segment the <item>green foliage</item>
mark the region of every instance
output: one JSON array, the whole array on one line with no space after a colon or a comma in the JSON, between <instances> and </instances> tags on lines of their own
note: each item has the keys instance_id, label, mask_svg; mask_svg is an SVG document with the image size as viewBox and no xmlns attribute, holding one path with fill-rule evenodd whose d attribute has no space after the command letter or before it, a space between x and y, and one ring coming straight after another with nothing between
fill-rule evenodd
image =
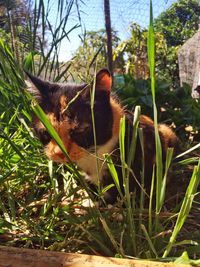
<instances>
[{"instance_id":1,"label":"green foliage","mask_svg":"<svg viewBox=\"0 0 200 267\"><path fill-rule=\"evenodd\" d=\"M94 62L96 62L96 68L99 69L104 67L107 66L107 59L106 32L104 29L100 29L102 30L85 32L85 33L81 38L81 44L77 50L74 54L73 64L72 68L75 73L80 73L79 77L75 77L76 79L78 78L85 81L85 77L87 77L89 73L89 72L91 68L93 73L94 73L94 69L92 69L94 65ZM118 55L114 57L114 61L113 63L114 69L121 68L123 67L124 61L122 55L123 54L118 54ZM113 29L112 32L112 40L113 50L115 50L120 40L117 34ZM81 78L80 76L81 73Z\"/></svg>"},{"instance_id":2,"label":"green foliage","mask_svg":"<svg viewBox=\"0 0 200 267\"><path fill-rule=\"evenodd\" d=\"M198 99L193 99L191 96L191 89L189 85L185 84L181 88L180 86L174 89L172 83L169 81L156 79L156 103L158 111L158 119L160 122L164 122L170 125L173 124L176 128L175 130L178 136L183 140L187 140L191 133L197 141L199 140L200 122L200 103ZM139 105L142 107L142 113L153 117L152 110L153 105L150 86L150 80L135 80L129 75L122 76L124 79L124 84L119 86L115 88L116 93L118 94L123 104L127 106L129 109L133 109L134 106ZM192 126L193 128L192 133L187 130L187 126Z\"/></svg>"},{"instance_id":3,"label":"green foliage","mask_svg":"<svg viewBox=\"0 0 200 267\"><path fill-rule=\"evenodd\" d=\"M32 3L30 0L24 1L16 1L4 1L0 2L0 6L2 7L1 22L0 26L1 30L1 37L7 44L16 59L22 68L25 64L26 69L45 78L56 81L65 80L71 75L68 72L71 62L66 62L60 63L58 59L58 54L60 50L61 42L64 38L69 39L68 35L75 29L79 27L79 24L74 24L71 28L67 29L68 18L74 4L74 0L72 0L65 2L60 1L56 4L54 14L57 18L55 25L51 25L49 17L51 16L53 0L49 0L46 4L43 0ZM77 6L77 13L78 11L78 4Z\"/></svg>"},{"instance_id":4,"label":"green foliage","mask_svg":"<svg viewBox=\"0 0 200 267\"><path fill-rule=\"evenodd\" d=\"M124 68L126 72L131 75L136 79L144 79L149 78L149 70L147 52L147 37L148 33L147 29L141 28L138 24L134 23L130 26L131 38L124 41L119 44L114 51L114 57L121 53L122 54L126 55L126 59ZM178 68L177 51L178 47L172 47L168 48L166 40L164 36L163 32L155 32L155 45L156 53L155 57L156 61L155 62L156 66L155 71L156 75L163 79L167 79L173 81L174 86L179 83L178 72Z\"/></svg>"},{"instance_id":5,"label":"green foliage","mask_svg":"<svg viewBox=\"0 0 200 267\"><path fill-rule=\"evenodd\" d=\"M126 54L127 59L124 67L126 71L126 72L131 74L136 78L141 78L148 77L148 73L149 73L148 69L147 48L147 31L146 29L142 29L138 24L134 23L130 26L131 38L120 43L116 49L114 51L114 57L121 53Z\"/></svg>"},{"instance_id":6,"label":"green foliage","mask_svg":"<svg viewBox=\"0 0 200 267\"><path fill-rule=\"evenodd\" d=\"M200 13L200 7L199 0L179 0L170 6L171 7L163 12L155 19L154 23L156 32L161 33L166 41L166 43L164 47L158 51L156 58L157 72L160 78L164 78L172 81L174 86L174 87L179 85L179 76L178 59L177 52L181 45L182 45L191 37L197 32L198 28Z\"/></svg>"},{"instance_id":7,"label":"green foliage","mask_svg":"<svg viewBox=\"0 0 200 267\"><path fill-rule=\"evenodd\" d=\"M31 49L28 47L29 32L27 31L28 23L28 18L32 20L32 11L30 7L30 0L24 0L26 1L18 0L12 0L6 1L2 0L0 3L1 10L0 13L0 27L4 32L10 36L9 40L3 39L7 41L14 54L16 59L20 62L22 63L24 55L24 53L27 49Z\"/></svg>"},{"instance_id":8,"label":"green foliage","mask_svg":"<svg viewBox=\"0 0 200 267\"><path fill-rule=\"evenodd\" d=\"M198 29L199 20L200 12L200 5L198 0L179 0L173 4L170 8L160 14L155 20L155 27L156 31L162 32L164 35L167 42L168 47L181 45L188 39L194 35Z\"/></svg>"},{"instance_id":9,"label":"green foliage","mask_svg":"<svg viewBox=\"0 0 200 267\"><path fill-rule=\"evenodd\" d=\"M154 20L155 32L155 50L156 48L155 62L156 66L155 71L156 75L161 79L166 79L172 82L174 87L179 86L179 78L178 59L177 52L181 45L196 33L198 29L198 25L200 13L200 6L198 0L181 0L176 2L168 9L164 11ZM126 72L133 76L136 79L144 79L149 78L149 74L147 52L147 29L143 28L139 25L133 22L130 27L130 31L131 37L118 45L114 51L114 57L120 54L126 55L126 59L124 68Z\"/></svg>"}]
</instances>

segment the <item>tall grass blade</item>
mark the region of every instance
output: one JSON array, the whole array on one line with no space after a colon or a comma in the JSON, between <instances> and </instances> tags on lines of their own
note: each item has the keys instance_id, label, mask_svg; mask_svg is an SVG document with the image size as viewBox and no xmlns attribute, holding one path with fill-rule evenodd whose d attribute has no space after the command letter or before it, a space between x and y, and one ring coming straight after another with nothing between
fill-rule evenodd
<instances>
[{"instance_id":1,"label":"tall grass blade","mask_svg":"<svg viewBox=\"0 0 200 267\"><path fill-rule=\"evenodd\" d=\"M125 147L125 141L126 125L126 121L124 116L120 121L119 143L120 150L120 154L122 173L123 184L125 195L125 204L127 209L128 227L129 230L131 243L134 255L137 255L136 242L135 230L135 226L132 208L131 206L131 202L129 188L129 168L127 168L126 157L125 152L126 154Z\"/></svg>"},{"instance_id":2,"label":"tall grass blade","mask_svg":"<svg viewBox=\"0 0 200 267\"><path fill-rule=\"evenodd\" d=\"M136 106L134 111L133 128L133 132L132 134L130 148L128 152L128 161L127 159L128 168L131 168L132 163L133 163L135 158L135 154L137 142L138 128L139 124L139 120L141 112L141 108L140 106Z\"/></svg>"},{"instance_id":3,"label":"tall grass blade","mask_svg":"<svg viewBox=\"0 0 200 267\"><path fill-rule=\"evenodd\" d=\"M150 194L149 207L148 213L149 211L149 216L148 227L149 235L152 236L152 231L153 233L152 227L153 229L152 225L153 225L152 221L152 217L153 203L153 195L154 191L155 177L155 164L153 167L152 177L151 184Z\"/></svg>"},{"instance_id":4,"label":"tall grass blade","mask_svg":"<svg viewBox=\"0 0 200 267\"><path fill-rule=\"evenodd\" d=\"M151 84L151 88L153 101L154 121L155 134L156 154L156 206L157 222L156 226L158 223L158 215L162 207L161 205L160 198L160 194L162 186L163 169L162 158L162 150L161 145L158 128L157 115L157 111L155 99L155 38L153 22L153 13L152 0L150 0L150 20L148 32L148 57L150 72Z\"/></svg>"},{"instance_id":5,"label":"tall grass blade","mask_svg":"<svg viewBox=\"0 0 200 267\"><path fill-rule=\"evenodd\" d=\"M150 72L151 84L151 90L154 104L155 102L155 38L154 34L153 17L153 13L152 0L150 0L150 21L149 23L147 44L148 50L148 59Z\"/></svg>"},{"instance_id":6,"label":"tall grass blade","mask_svg":"<svg viewBox=\"0 0 200 267\"><path fill-rule=\"evenodd\" d=\"M89 236L96 242L98 243L100 247L104 252L107 256L112 256L113 254L109 247L108 247L98 238L90 231L89 231L84 227L80 225L78 227ZM118 247L117 250L118 252Z\"/></svg>"},{"instance_id":7,"label":"tall grass blade","mask_svg":"<svg viewBox=\"0 0 200 267\"><path fill-rule=\"evenodd\" d=\"M173 155L173 150L175 149L171 148L168 148L166 158L165 167L165 171L164 176L162 182L160 196L160 208L163 206L165 198L166 186L167 182L167 178L168 172L172 159ZM159 210L159 211L160 212L162 210Z\"/></svg>"},{"instance_id":8,"label":"tall grass blade","mask_svg":"<svg viewBox=\"0 0 200 267\"><path fill-rule=\"evenodd\" d=\"M200 147L200 143L196 145L185 151L177 156L176 155L176 159L177 159L186 155Z\"/></svg>"},{"instance_id":9,"label":"tall grass blade","mask_svg":"<svg viewBox=\"0 0 200 267\"><path fill-rule=\"evenodd\" d=\"M139 134L139 137L141 149L141 155L142 153L141 158L142 162L141 166L142 164L141 175L141 199L144 198L144 194L145 176L144 178L145 172L144 174L145 170L145 163L144 148L145 150L144 146L144 142L143 131L140 127L138 130Z\"/></svg>"},{"instance_id":10,"label":"tall grass blade","mask_svg":"<svg viewBox=\"0 0 200 267\"><path fill-rule=\"evenodd\" d=\"M106 162L110 173L112 177L116 187L118 191L121 198L122 200L123 198L123 196L120 186L118 174L116 170L115 166L110 155L106 154L105 157Z\"/></svg>"},{"instance_id":11,"label":"tall grass blade","mask_svg":"<svg viewBox=\"0 0 200 267\"><path fill-rule=\"evenodd\" d=\"M148 233L144 224L141 224L141 228L149 245L149 246L156 258L158 258L158 253L157 255L156 249L153 244Z\"/></svg>"},{"instance_id":12,"label":"tall grass blade","mask_svg":"<svg viewBox=\"0 0 200 267\"><path fill-rule=\"evenodd\" d=\"M126 127L125 122L125 117L123 117L122 119L121 117L120 124L119 140L120 154L120 156L122 164L124 165L124 171L125 169L126 164L125 153L125 125ZM123 176L125 177L125 171Z\"/></svg>"},{"instance_id":13,"label":"tall grass blade","mask_svg":"<svg viewBox=\"0 0 200 267\"><path fill-rule=\"evenodd\" d=\"M111 242L117 253L122 254L120 255L125 256L123 252L124 251L121 251L116 241L115 240L113 235L104 218L102 216L100 219L105 231L107 234Z\"/></svg>"},{"instance_id":14,"label":"tall grass blade","mask_svg":"<svg viewBox=\"0 0 200 267\"><path fill-rule=\"evenodd\" d=\"M123 199L123 195L121 190L120 185L118 174L116 170L115 166L110 155L106 154L105 156L105 160L107 164L109 171L112 177L116 187L122 199Z\"/></svg>"},{"instance_id":15,"label":"tall grass blade","mask_svg":"<svg viewBox=\"0 0 200 267\"><path fill-rule=\"evenodd\" d=\"M94 145L96 160L96 168L98 180L98 188L99 192L101 190L100 185L100 166L98 153L97 148L96 130L95 121L94 107L95 99L96 80L96 68L95 66L94 80L93 85L90 89L90 107L91 111L92 123Z\"/></svg>"}]
</instances>

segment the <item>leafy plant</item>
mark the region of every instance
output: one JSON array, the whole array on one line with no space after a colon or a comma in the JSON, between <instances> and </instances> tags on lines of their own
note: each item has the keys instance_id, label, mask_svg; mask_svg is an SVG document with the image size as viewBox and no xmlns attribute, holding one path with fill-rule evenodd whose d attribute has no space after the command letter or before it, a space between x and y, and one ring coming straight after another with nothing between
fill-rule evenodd
<instances>
[{"instance_id":1,"label":"leafy plant","mask_svg":"<svg viewBox=\"0 0 200 267\"><path fill-rule=\"evenodd\" d=\"M162 32L166 39L168 47L177 46L181 45L188 39L194 35L198 29L199 18L200 12L200 6L198 0L179 0L174 3L166 10L163 12L156 18L154 23L156 31Z\"/></svg>"},{"instance_id":2,"label":"leafy plant","mask_svg":"<svg viewBox=\"0 0 200 267\"><path fill-rule=\"evenodd\" d=\"M178 50L183 44L197 32L198 28L200 11L199 2L198 0L179 0L174 3L166 10L161 13L153 22L155 30L154 37L155 35L155 45L156 49L155 60L155 70L156 76L160 79L166 80L173 84L174 88L178 87L180 83L179 77L178 56ZM148 60L147 51L147 40L148 30L136 23L132 23L129 28L131 38L124 41L120 42L114 50L114 59L120 54L125 55L125 64L121 71L130 74L135 80L149 78Z\"/></svg>"},{"instance_id":3,"label":"leafy plant","mask_svg":"<svg viewBox=\"0 0 200 267\"><path fill-rule=\"evenodd\" d=\"M157 79L155 85L156 99L156 103L158 110L158 119L160 122L164 122L170 125L173 124L175 128L176 133L182 140L186 141L189 137L193 137L197 141L199 140L200 120L200 116L199 112L200 106L199 100L191 97L191 89L189 85L183 83L183 87L179 87L173 88L173 85L170 81ZM136 80L129 75L124 75L120 77L123 82L117 86L116 84L115 91L122 101L122 103L128 107L129 109L133 109L135 105L140 105L142 108L142 113L153 117L152 110L153 105L150 86L150 80Z\"/></svg>"},{"instance_id":4,"label":"leafy plant","mask_svg":"<svg viewBox=\"0 0 200 267\"><path fill-rule=\"evenodd\" d=\"M158 75L172 81L174 86L179 86L179 77L178 58L177 53L179 48L190 38L197 32L198 28L200 12L200 6L198 0L179 0L174 3L166 10L159 15L154 22L156 32L161 33L166 41L165 46L159 52L157 58L157 67Z\"/></svg>"},{"instance_id":5,"label":"leafy plant","mask_svg":"<svg viewBox=\"0 0 200 267\"><path fill-rule=\"evenodd\" d=\"M86 78L91 70L94 74L94 65L98 69L105 67L107 64L107 60L106 31L103 29L101 29L97 31L87 31L82 35L80 36L81 44L78 48L73 55L74 56L72 69L74 73L80 73L78 77L74 77L76 81L77 79L85 81L85 76ZM119 53L116 57L113 58L113 64L115 69L120 68L124 65L123 55ZM112 42L113 48L115 51L121 39L117 36L117 31L112 30ZM96 62L96 64L93 63Z\"/></svg>"}]
</instances>

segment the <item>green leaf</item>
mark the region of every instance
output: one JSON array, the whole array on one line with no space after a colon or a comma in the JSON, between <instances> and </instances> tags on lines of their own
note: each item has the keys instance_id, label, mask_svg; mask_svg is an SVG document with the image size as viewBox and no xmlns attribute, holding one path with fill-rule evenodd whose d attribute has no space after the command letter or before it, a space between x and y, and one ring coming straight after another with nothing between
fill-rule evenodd
<instances>
[{"instance_id":1,"label":"green leaf","mask_svg":"<svg viewBox=\"0 0 200 267\"><path fill-rule=\"evenodd\" d=\"M119 180L118 174L115 168L115 166L110 155L109 154L105 154L104 156L108 167L110 173L112 177L116 187L121 197L122 199L123 197L123 195L121 191Z\"/></svg>"}]
</instances>

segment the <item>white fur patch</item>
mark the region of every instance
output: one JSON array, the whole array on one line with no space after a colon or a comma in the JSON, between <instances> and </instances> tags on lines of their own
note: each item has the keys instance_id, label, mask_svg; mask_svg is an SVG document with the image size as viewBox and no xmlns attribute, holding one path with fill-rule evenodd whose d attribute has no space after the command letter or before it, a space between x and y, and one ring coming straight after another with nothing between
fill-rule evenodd
<instances>
[{"instance_id":1,"label":"white fur patch","mask_svg":"<svg viewBox=\"0 0 200 267\"><path fill-rule=\"evenodd\" d=\"M88 155L87 155L76 162L79 167L86 173L86 179L90 181L92 183L97 185L101 180L107 168L107 164L105 163L103 155L107 153L109 154L112 152L116 145L118 141L118 136L114 136L104 145L97 149L97 158L95 154L91 153L88 152Z\"/></svg>"},{"instance_id":2,"label":"white fur patch","mask_svg":"<svg viewBox=\"0 0 200 267\"><path fill-rule=\"evenodd\" d=\"M41 97L41 95L39 91L36 87L31 81L27 80L25 80L25 83L27 88L26 88L29 93L34 96L35 99L39 100Z\"/></svg>"}]
</instances>

